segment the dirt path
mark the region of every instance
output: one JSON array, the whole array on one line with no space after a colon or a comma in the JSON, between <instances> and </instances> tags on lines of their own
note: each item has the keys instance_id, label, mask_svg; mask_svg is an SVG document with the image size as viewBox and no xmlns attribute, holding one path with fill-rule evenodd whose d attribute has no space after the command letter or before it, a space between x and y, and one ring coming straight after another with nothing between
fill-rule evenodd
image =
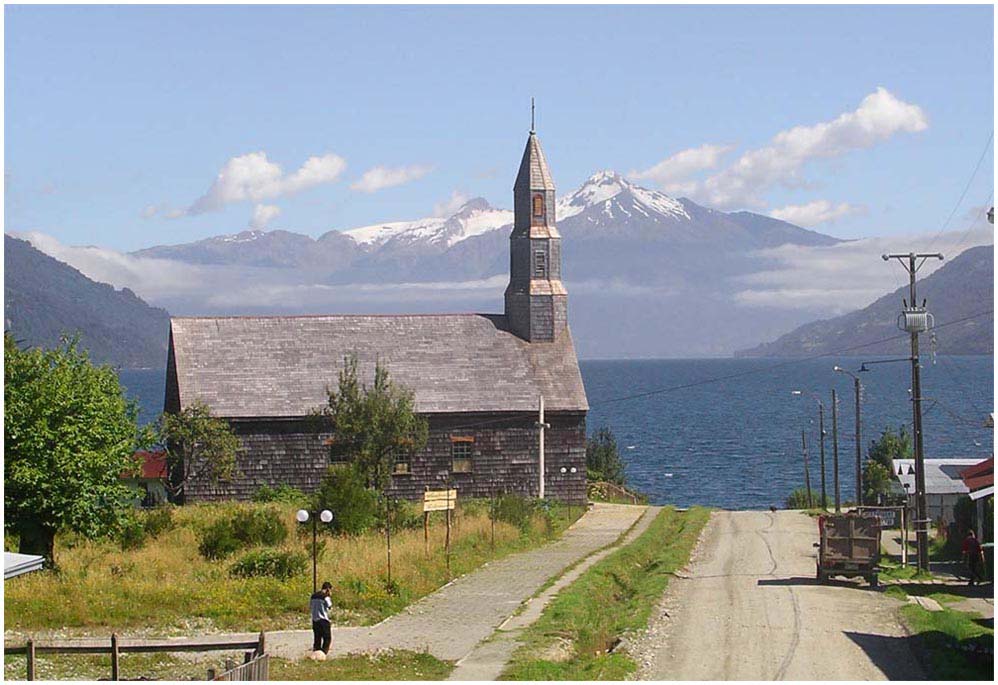
<instances>
[{"instance_id":1,"label":"dirt path","mask_svg":"<svg viewBox=\"0 0 998 685\"><path fill-rule=\"evenodd\" d=\"M813 546L817 536L815 520L796 512L719 512L713 515L691 563L689 574L673 581L647 633L634 640L628 649L640 662L637 678L653 680L841 680L918 679L925 678L908 646L908 640L896 617L899 602L869 588L860 581L817 585Z\"/></svg>"}]
</instances>

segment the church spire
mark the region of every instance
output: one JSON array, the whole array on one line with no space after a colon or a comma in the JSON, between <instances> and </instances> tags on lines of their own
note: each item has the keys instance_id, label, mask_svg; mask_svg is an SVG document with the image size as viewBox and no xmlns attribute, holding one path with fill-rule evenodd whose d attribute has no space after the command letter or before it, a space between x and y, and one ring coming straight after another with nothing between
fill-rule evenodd
<instances>
[{"instance_id":1,"label":"church spire","mask_svg":"<svg viewBox=\"0 0 998 685\"><path fill-rule=\"evenodd\" d=\"M514 185L514 225L510 238L510 282L505 295L505 311L511 330L520 337L531 342L549 342L554 340L567 325L567 293L561 281L561 238L555 226L555 186L539 140L532 125Z\"/></svg>"}]
</instances>

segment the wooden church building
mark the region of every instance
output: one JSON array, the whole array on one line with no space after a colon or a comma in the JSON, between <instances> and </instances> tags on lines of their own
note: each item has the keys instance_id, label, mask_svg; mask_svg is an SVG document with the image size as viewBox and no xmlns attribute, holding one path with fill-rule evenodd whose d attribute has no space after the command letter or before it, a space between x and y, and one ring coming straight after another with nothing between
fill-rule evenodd
<instances>
[{"instance_id":1,"label":"wooden church building","mask_svg":"<svg viewBox=\"0 0 998 685\"><path fill-rule=\"evenodd\" d=\"M503 314L274 316L270 317L180 317L171 319L165 403L165 411L176 412L199 400L207 404L214 415L228 420L241 441L235 478L221 483L193 482L185 487L188 501L230 498L247 499L262 485L288 484L310 493L317 487L329 464L328 434L317 433L309 414L327 403L327 388L334 389L346 355L356 355L363 380L372 384L376 361L385 365L393 381L414 392L417 411L429 420L429 440L424 449L397 462L391 485L397 496L416 500L427 489L440 489L448 478L461 497L485 497L506 491L537 497L541 489L540 462L543 439L545 497L579 503L586 498L585 453L587 400L567 319L567 294L561 279L561 239L555 225L555 187L537 136L531 130L514 185L514 223L510 238L510 277ZM541 397L544 407L544 429L538 420Z\"/></svg>"}]
</instances>

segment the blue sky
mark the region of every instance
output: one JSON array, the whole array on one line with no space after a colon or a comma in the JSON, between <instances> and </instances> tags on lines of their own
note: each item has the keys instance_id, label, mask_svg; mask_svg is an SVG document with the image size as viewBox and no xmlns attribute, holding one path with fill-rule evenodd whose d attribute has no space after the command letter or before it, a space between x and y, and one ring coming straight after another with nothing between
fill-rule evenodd
<instances>
[{"instance_id":1,"label":"blue sky","mask_svg":"<svg viewBox=\"0 0 998 685\"><path fill-rule=\"evenodd\" d=\"M312 234L377 222L425 217L454 197L484 196L493 204L510 207L512 182L529 124L529 97L538 98L538 130L561 192L569 192L600 168L634 173L640 184L719 206L775 213L837 236L851 237L937 231L951 213L993 129L993 7L85 7L7 6L5 10L5 223L7 231L40 231L69 244L96 244L122 251L245 230L256 210L259 225ZM991 149L949 229L965 228L967 211L988 201L994 184ZM242 184L211 186L222 169Z\"/></svg>"}]
</instances>

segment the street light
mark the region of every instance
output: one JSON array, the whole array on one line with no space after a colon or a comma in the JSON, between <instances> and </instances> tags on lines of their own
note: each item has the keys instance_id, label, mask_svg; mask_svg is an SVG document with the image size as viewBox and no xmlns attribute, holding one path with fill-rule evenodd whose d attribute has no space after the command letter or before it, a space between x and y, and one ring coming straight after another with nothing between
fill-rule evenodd
<instances>
[{"instance_id":1,"label":"street light","mask_svg":"<svg viewBox=\"0 0 998 685\"><path fill-rule=\"evenodd\" d=\"M312 519L312 555L313 577L313 595L317 590L317 524L319 520L327 524L333 521L333 515L331 511L325 509L318 512L302 509L297 511L296 516L296 520L303 524Z\"/></svg>"},{"instance_id":2,"label":"street light","mask_svg":"<svg viewBox=\"0 0 998 685\"><path fill-rule=\"evenodd\" d=\"M853 373L837 365L835 365L833 371L846 374L852 378L854 382L855 402L855 434L856 454L855 473L856 499L857 507L863 506L862 495L863 491L862 484L861 433L861 392L862 388L859 377Z\"/></svg>"},{"instance_id":3,"label":"street light","mask_svg":"<svg viewBox=\"0 0 998 685\"><path fill-rule=\"evenodd\" d=\"M825 439L826 433L824 429L824 405L822 399L818 396L810 391L796 390L792 390L791 394L797 396L809 396L817 402L819 410L820 459L821 481L821 506L823 510L827 510L827 495L825 465Z\"/></svg>"},{"instance_id":4,"label":"street light","mask_svg":"<svg viewBox=\"0 0 998 685\"><path fill-rule=\"evenodd\" d=\"M573 466L569 468L562 466L560 469L560 473L564 475L568 473L574 474L577 473L577 468ZM572 519L572 508L571 499L569 499L568 510L569 518L570 523Z\"/></svg>"}]
</instances>

